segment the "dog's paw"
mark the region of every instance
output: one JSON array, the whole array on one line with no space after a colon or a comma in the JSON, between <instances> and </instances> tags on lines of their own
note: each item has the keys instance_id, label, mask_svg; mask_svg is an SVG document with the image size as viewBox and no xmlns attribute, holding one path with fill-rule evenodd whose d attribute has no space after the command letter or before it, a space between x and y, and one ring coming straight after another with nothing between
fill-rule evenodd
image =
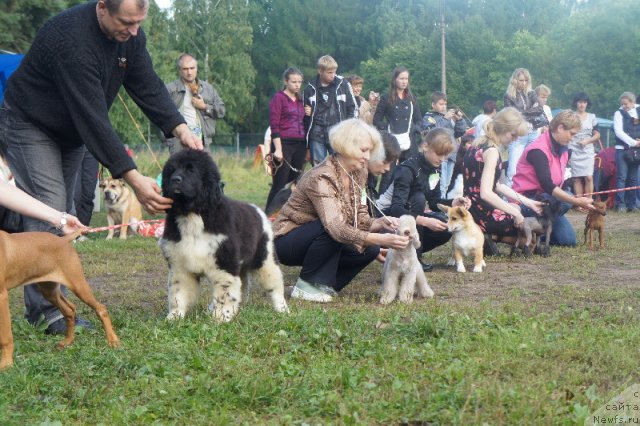
<instances>
[{"instance_id":1,"label":"dog's paw","mask_svg":"<svg viewBox=\"0 0 640 426\"><path fill-rule=\"evenodd\" d=\"M224 306L219 309L215 308L213 315L215 320L220 323L226 323L231 321L234 317L238 310L232 307L228 306Z\"/></svg>"},{"instance_id":2,"label":"dog's paw","mask_svg":"<svg viewBox=\"0 0 640 426\"><path fill-rule=\"evenodd\" d=\"M435 295L434 291L428 286L425 287L427 288L423 288L418 291L418 296L422 298L433 298Z\"/></svg>"},{"instance_id":3,"label":"dog's paw","mask_svg":"<svg viewBox=\"0 0 640 426\"><path fill-rule=\"evenodd\" d=\"M484 259L483 259L481 263L482 268L483 267L486 267L486 263Z\"/></svg>"},{"instance_id":4,"label":"dog's paw","mask_svg":"<svg viewBox=\"0 0 640 426\"><path fill-rule=\"evenodd\" d=\"M482 272L483 270L482 265L476 265L475 267L474 265L473 272Z\"/></svg>"},{"instance_id":5,"label":"dog's paw","mask_svg":"<svg viewBox=\"0 0 640 426\"><path fill-rule=\"evenodd\" d=\"M278 313L289 314L290 312L290 311L287 304L283 300L283 303L275 305L274 304L274 308Z\"/></svg>"},{"instance_id":6,"label":"dog's paw","mask_svg":"<svg viewBox=\"0 0 640 426\"><path fill-rule=\"evenodd\" d=\"M466 271L466 269L464 265L458 265L457 270L457 272L461 273L465 273Z\"/></svg>"},{"instance_id":7,"label":"dog's paw","mask_svg":"<svg viewBox=\"0 0 640 426\"><path fill-rule=\"evenodd\" d=\"M456 264L456 262L454 258L452 257L451 256L448 260L446 265L449 266L455 266Z\"/></svg>"},{"instance_id":8,"label":"dog's paw","mask_svg":"<svg viewBox=\"0 0 640 426\"><path fill-rule=\"evenodd\" d=\"M380 304L382 305L386 305L390 304L393 300L393 298L388 295L382 295L380 299Z\"/></svg>"},{"instance_id":9,"label":"dog's paw","mask_svg":"<svg viewBox=\"0 0 640 426\"><path fill-rule=\"evenodd\" d=\"M178 310L173 310L167 315L166 320L172 321L177 320L184 318L185 314L182 312Z\"/></svg>"}]
</instances>

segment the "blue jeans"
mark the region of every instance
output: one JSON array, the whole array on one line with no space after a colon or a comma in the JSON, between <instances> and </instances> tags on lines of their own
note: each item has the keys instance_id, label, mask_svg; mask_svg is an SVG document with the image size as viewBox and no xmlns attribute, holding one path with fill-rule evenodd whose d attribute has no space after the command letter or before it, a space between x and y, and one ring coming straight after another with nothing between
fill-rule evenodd
<instances>
[{"instance_id":1,"label":"blue jeans","mask_svg":"<svg viewBox=\"0 0 640 426\"><path fill-rule=\"evenodd\" d=\"M533 131L528 134L519 138L508 146L508 168L506 174L506 185L510 187L512 186L512 181L516 171L517 164L524 151L527 146L535 140L538 136L538 131Z\"/></svg>"},{"instance_id":2,"label":"blue jeans","mask_svg":"<svg viewBox=\"0 0 640 426\"><path fill-rule=\"evenodd\" d=\"M624 159L624 150L620 149L616 149L615 158L617 170L616 181L616 189L620 189L637 186L639 165L629 165ZM615 195L615 208L623 208L632 209L637 208L636 192L635 190L616 192Z\"/></svg>"},{"instance_id":3,"label":"blue jeans","mask_svg":"<svg viewBox=\"0 0 640 426\"><path fill-rule=\"evenodd\" d=\"M63 149L50 138L31 123L23 120L4 106L0 108L0 145L6 154L7 161L15 177L17 186L36 199L60 211L73 211L75 182L84 155L84 146ZM24 286L24 293L26 309L25 316L30 323L37 323L44 315L44 320L49 324L63 317L60 311L43 297L36 284ZM49 224L32 218L24 217L24 231L40 231L58 233L56 229Z\"/></svg>"},{"instance_id":4,"label":"blue jeans","mask_svg":"<svg viewBox=\"0 0 640 426\"><path fill-rule=\"evenodd\" d=\"M320 139L309 139L309 145L312 162L312 165L315 166L322 162L328 155L333 154L333 150L330 146L328 140Z\"/></svg>"},{"instance_id":5,"label":"blue jeans","mask_svg":"<svg viewBox=\"0 0 640 426\"><path fill-rule=\"evenodd\" d=\"M550 245L574 247L577 245L577 238L576 233L570 222L565 216L566 213L573 205L562 201L561 214L553 224L550 240ZM524 217L532 217L536 216L535 212L529 208L523 205L520 205L521 211Z\"/></svg>"},{"instance_id":6,"label":"blue jeans","mask_svg":"<svg viewBox=\"0 0 640 426\"><path fill-rule=\"evenodd\" d=\"M440 187L441 197L444 199L448 199L447 190L450 184L451 179L455 165L455 157L453 158L450 157L441 163L440 178Z\"/></svg>"}]
</instances>

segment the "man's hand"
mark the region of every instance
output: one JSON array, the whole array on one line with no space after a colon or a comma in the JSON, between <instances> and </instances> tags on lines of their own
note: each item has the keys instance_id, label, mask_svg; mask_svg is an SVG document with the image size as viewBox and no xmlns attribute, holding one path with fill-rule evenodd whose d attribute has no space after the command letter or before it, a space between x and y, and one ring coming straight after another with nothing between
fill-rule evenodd
<instances>
[{"instance_id":1,"label":"man's hand","mask_svg":"<svg viewBox=\"0 0 640 426\"><path fill-rule=\"evenodd\" d=\"M204 110L208 107L207 106L202 97L198 96L199 97L194 96L191 101L193 106L197 109Z\"/></svg>"},{"instance_id":2,"label":"man's hand","mask_svg":"<svg viewBox=\"0 0 640 426\"><path fill-rule=\"evenodd\" d=\"M186 124L182 123L175 128L172 133L175 137L179 139L182 145L189 148L199 150L203 150L204 148L202 140L192 133Z\"/></svg>"},{"instance_id":3,"label":"man's hand","mask_svg":"<svg viewBox=\"0 0 640 426\"><path fill-rule=\"evenodd\" d=\"M161 195L161 190L154 179L144 176L134 169L123 174L123 177L127 183L131 186L142 206L149 214L157 214L162 213L171 207L172 200Z\"/></svg>"}]
</instances>

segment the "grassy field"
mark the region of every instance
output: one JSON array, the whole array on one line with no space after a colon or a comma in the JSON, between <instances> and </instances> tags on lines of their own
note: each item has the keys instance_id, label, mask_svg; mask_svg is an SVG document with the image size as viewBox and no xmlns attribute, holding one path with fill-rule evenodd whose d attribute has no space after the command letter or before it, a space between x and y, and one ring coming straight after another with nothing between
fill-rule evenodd
<instances>
[{"instance_id":1,"label":"grassy field","mask_svg":"<svg viewBox=\"0 0 640 426\"><path fill-rule=\"evenodd\" d=\"M123 346L119 351L107 348L102 329L81 332L74 345L63 351L53 350L59 338L47 336L22 320L23 300L19 289L9 293L16 346L14 369L0 373L0 425L161 424L191 425L262 424L278 425L327 424L419 425L434 424L581 424L607 401L640 380L640 281L637 254L640 250L640 215L609 213L606 249L594 252L584 248L553 248L551 258L487 258L487 272L459 274L445 265L448 249L437 249L430 258L437 266L427 277L437 296L433 300L383 307L376 303L381 267L372 263L332 304L321 305L290 300L291 315L276 315L257 290L232 323L218 326L207 313L205 295L186 320L166 322L166 265L153 238L135 237L124 242L104 240L105 234L91 234L89 241L77 245L88 278L99 300L107 305ZM247 160L228 156L218 158L228 195L262 205L268 190L268 179ZM580 234L583 228L584 215L572 212L569 216ZM283 268L287 285L295 283L297 268ZM81 315L97 324L95 315L78 302ZM104 214L95 214L92 226L104 224ZM145 172L155 175L151 165Z\"/></svg>"}]
</instances>

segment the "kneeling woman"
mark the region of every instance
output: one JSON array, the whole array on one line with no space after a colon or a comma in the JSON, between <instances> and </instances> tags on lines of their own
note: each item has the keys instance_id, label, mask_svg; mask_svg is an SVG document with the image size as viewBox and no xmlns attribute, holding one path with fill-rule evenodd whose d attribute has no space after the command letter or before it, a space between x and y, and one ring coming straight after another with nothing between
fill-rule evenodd
<instances>
[{"instance_id":1,"label":"kneeling woman","mask_svg":"<svg viewBox=\"0 0 640 426\"><path fill-rule=\"evenodd\" d=\"M475 221L481 228L485 234L485 238L490 237L499 241L512 243L517 233L517 228L522 226L524 219L519 203L528 207L537 213L541 213L541 203L520 195L508 186L498 181L503 167L500 155L499 149L505 149L510 144L529 131L529 126L519 111L511 107L502 110L490 121L485 124L485 132L465 154L463 161L464 179L464 195L472 201L469 210ZM497 254L497 248L488 240L488 246L493 252L484 254ZM501 197L505 197L514 203L508 203Z\"/></svg>"},{"instance_id":2,"label":"kneeling woman","mask_svg":"<svg viewBox=\"0 0 640 426\"><path fill-rule=\"evenodd\" d=\"M582 129L581 119L576 112L569 110L563 110L554 117L549 126L549 131L544 133L525 149L517 166L517 170L513 180L513 190L530 197L543 193L550 195L563 202L562 215L554 221L549 244L564 246L575 246L577 242L576 234L570 222L564 215L571 207L586 208L592 208L593 199L586 197L575 197L562 189L566 167L569 160L568 144Z\"/></svg>"},{"instance_id":3,"label":"kneeling woman","mask_svg":"<svg viewBox=\"0 0 640 426\"><path fill-rule=\"evenodd\" d=\"M303 175L291 196L280 212L273 225L276 251L280 262L289 266L303 266L291 297L320 302L330 302L335 294L349 284L356 275L377 257L381 246L397 249L405 248L409 241L408 237L379 231L393 231L398 221L392 218L372 219L368 214L366 196L367 166L371 156L382 156L380 133L359 119L349 119L338 124L329 131L329 141L334 154Z\"/></svg>"}]
</instances>

